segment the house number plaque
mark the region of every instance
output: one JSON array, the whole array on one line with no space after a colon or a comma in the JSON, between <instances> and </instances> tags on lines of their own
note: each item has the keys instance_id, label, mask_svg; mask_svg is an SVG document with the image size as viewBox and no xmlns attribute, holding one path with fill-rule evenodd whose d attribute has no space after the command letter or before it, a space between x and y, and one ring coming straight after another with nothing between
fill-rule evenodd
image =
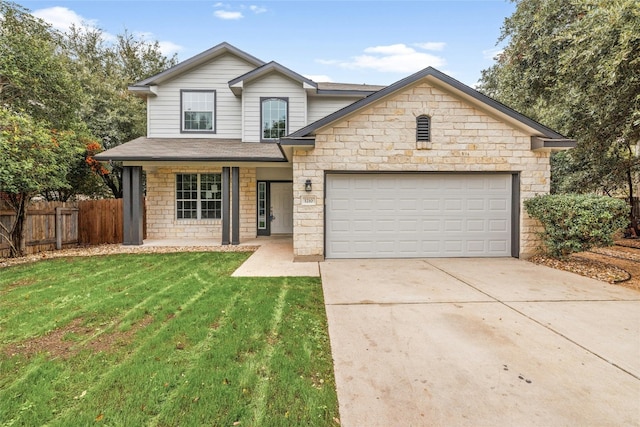
<instances>
[{"instance_id":1,"label":"house number plaque","mask_svg":"<svg viewBox=\"0 0 640 427\"><path fill-rule=\"evenodd\" d=\"M316 205L316 196L314 195L303 195L301 199L301 205L306 206Z\"/></svg>"}]
</instances>

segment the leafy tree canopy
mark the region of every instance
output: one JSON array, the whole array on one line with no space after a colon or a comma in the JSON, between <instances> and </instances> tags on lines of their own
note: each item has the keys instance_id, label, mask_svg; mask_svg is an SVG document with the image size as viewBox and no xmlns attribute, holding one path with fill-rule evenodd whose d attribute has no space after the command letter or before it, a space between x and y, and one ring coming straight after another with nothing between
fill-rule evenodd
<instances>
[{"instance_id":1,"label":"leafy tree canopy","mask_svg":"<svg viewBox=\"0 0 640 427\"><path fill-rule=\"evenodd\" d=\"M636 146L640 140L640 10L637 0L514 0L517 5L515 13L505 20L500 41L508 43L493 67L483 71L480 88L485 93L547 125L578 140L578 147L553 159L554 190L563 191L603 191L610 194L623 192L632 197L640 162Z\"/></svg>"},{"instance_id":2,"label":"leafy tree canopy","mask_svg":"<svg viewBox=\"0 0 640 427\"><path fill-rule=\"evenodd\" d=\"M0 106L0 196L12 207L16 214L16 219L9 229L3 231L2 236L11 243L11 252L13 256L22 255L24 250L24 235L23 230L27 205L33 197L48 188L55 187L61 188L68 187L67 176L74 158L82 149L75 131L61 131L53 129L45 122L34 119L26 114L13 112L6 108Z\"/></svg>"},{"instance_id":3,"label":"leafy tree canopy","mask_svg":"<svg viewBox=\"0 0 640 427\"><path fill-rule=\"evenodd\" d=\"M127 90L130 84L154 75L176 64L177 57L168 58L163 55L158 42L150 42L126 32L117 36L116 43L107 43L101 30L96 28L81 28L73 27L65 38L65 52L76 63L75 76L87 96L80 114L92 134L106 150L144 135L146 131L146 107L144 101ZM91 168L100 176L115 198L122 198L122 168L120 163L113 163L105 167L97 167ZM94 147L87 152L89 156L99 151Z\"/></svg>"},{"instance_id":4,"label":"leafy tree canopy","mask_svg":"<svg viewBox=\"0 0 640 427\"><path fill-rule=\"evenodd\" d=\"M69 58L60 51L61 35L53 30L45 23L29 14L27 10L13 3L0 1L0 106L9 107L15 111L23 111L36 120L45 120L58 129L70 128L79 125L77 113L82 94L79 86L71 74Z\"/></svg>"}]
</instances>

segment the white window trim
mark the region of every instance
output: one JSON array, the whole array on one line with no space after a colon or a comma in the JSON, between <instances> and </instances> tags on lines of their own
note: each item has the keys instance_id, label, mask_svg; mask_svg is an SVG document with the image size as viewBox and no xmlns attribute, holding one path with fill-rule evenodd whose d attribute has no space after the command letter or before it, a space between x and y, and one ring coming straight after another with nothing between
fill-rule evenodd
<instances>
[{"instance_id":1,"label":"white window trim","mask_svg":"<svg viewBox=\"0 0 640 427\"><path fill-rule=\"evenodd\" d=\"M174 194L175 198L175 217L177 221L220 221L222 217L222 189L220 189L220 199L201 199L201 181L202 175L218 175L221 186L221 173L176 173L175 176ZM196 184L196 191L197 199L179 199L177 185L179 175L197 175ZM214 218L202 218L202 201L219 201L221 205L220 213L220 217ZM179 213L178 202L181 201L190 201L188 202L196 201L196 218L179 218Z\"/></svg>"},{"instance_id":2,"label":"white window trim","mask_svg":"<svg viewBox=\"0 0 640 427\"><path fill-rule=\"evenodd\" d=\"M180 133L214 134L216 133L217 125L217 94L216 90L208 89L181 89L180 92ZM184 97L184 93L211 93L213 96L213 108L210 112L212 113L212 129L205 130L191 129L185 129L185 118ZM209 110L204 111L209 112Z\"/></svg>"}]
</instances>

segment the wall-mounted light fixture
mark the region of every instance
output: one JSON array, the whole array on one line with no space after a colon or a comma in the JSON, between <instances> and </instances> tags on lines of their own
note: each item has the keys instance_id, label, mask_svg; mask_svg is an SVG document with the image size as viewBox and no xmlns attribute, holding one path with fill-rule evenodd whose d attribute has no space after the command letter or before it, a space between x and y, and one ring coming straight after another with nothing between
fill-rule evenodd
<instances>
[{"instance_id":1,"label":"wall-mounted light fixture","mask_svg":"<svg viewBox=\"0 0 640 427\"><path fill-rule=\"evenodd\" d=\"M307 179L305 183L305 184L304 188L306 192L311 192L312 190L312 184L310 179Z\"/></svg>"}]
</instances>

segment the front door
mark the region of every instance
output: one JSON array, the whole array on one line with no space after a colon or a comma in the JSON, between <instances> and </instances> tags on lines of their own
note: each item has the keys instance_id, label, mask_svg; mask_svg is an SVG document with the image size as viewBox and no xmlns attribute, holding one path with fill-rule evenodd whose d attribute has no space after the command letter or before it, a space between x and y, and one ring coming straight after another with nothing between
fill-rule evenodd
<instances>
[{"instance_id":1,"label":"front door","mask_svg":"<svg viewBox=\"0 0 640 427\"><path fill-rule=\"evenodd\" d=\"M271 221L270 228L271 234L293 234L293 184L290 182L270 182L270 201Z\"/></svg>"}]
</instances>

